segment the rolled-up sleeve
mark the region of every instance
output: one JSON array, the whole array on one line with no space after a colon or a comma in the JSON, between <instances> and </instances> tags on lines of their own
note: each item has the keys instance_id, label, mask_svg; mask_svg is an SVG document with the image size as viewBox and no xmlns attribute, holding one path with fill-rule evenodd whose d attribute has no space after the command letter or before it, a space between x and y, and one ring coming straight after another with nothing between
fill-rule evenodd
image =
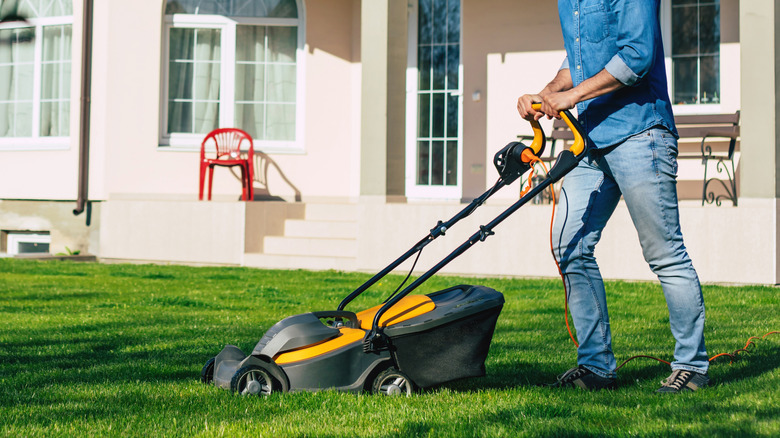
<instances>
[{"instance_id":1,"label":"rolled-up sleeve","mask_svg":"<svg viewBox=\"0 0 780 438\"><path fill-rule=\"evenodd\" d=\"M618 0L612 2L612 7L617 23L617 41L618 51L604 68L619 81L625 85L632 86L649 72L655 59L655 51L659 49L660 33L658 26L658 1L636 1Z\"/></svg>"},{"instance_id":2,"label":"rolled-up sleeve","mask_svg":"<svg viewBox=\"0 0 780 438\"><path fill-rule=\"evenodd\" d=\"M560 72L560 70L569 69L569 66L568 57L569 56L565 57L559 69Z\"/></svg>"}]
</instances>

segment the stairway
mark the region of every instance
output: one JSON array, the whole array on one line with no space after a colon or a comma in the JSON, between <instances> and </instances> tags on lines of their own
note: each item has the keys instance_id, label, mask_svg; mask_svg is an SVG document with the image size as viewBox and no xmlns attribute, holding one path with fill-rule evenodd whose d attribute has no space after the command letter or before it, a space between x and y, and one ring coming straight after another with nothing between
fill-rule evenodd
<instances>
[{"instance_id":1,"label":"stairway","mask_svg":"<svg viewBox=\"0 0 780 438\"><path fill-rule=\"evenodd\" d=\"M358 211L356 204L331 204L307 203L305 207L304 217L300 219L284 219L283 235L279 236L267 235L263 237L263 253L244 253L244 266L274 269L290 269L333 270L353 271L357 269L357 259L358 247L357 243Z\"/></svg>"}]
</instances>

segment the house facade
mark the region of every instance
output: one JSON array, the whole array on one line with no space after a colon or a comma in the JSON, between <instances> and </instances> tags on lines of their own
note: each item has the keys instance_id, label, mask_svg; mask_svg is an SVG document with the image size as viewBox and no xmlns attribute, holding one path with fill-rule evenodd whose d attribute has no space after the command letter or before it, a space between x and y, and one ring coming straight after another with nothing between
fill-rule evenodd
<instances>
[{"instance_id":1,"label":"house facade","mask_svg":"<svg viewBox=\"0 0 780 438\"><path fill-rule=\"evenodd\" d=\"M495 183L494 153L531 130L514 110L518 95L540 90L555 73L564 57L556 3L525 0L4 0L0 12L12 9L28 20L2 24L0 36L0 252L11 255L29 251L92 253L102 260L366 271L378 270ZM680 159L679 177L682 226L688 248L703 282L778 284L777 180L777 4L768 0L660 0L671 99L677 114L719 114L740 112L740 141L736 156L739 202L701 203L703 165L699 159ZM558 274L549 252L550 203L527 204L498 227L495 234L444 268L443 272L471 275L552 277ZM204 135L217 127L239 127L253 136L256 155L255 201L242 203L240 182L230 169L215 170L212 201L198 201L200 147ZM596 252L606 278L651 279L626 209L620 205ZM520 182L515 182L426 249L415 270L427 269L519 198Z\"/></svg>"}]
</instances>

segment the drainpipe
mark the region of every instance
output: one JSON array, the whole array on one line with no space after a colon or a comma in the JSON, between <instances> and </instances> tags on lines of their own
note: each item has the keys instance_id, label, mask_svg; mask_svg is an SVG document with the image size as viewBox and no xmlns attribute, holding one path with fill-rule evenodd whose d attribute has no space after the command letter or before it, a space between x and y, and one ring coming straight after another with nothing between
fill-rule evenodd
<instances>
[{"instance_id":1,"label":"drainpipe","mask_svg":"<svg viewBox=\"0 0 780 438\"><path fill-rule=\"evenodd\" d=\"M93 0L83 0L83 24L82 47L81 81L80 116L79 141L79 167L77 204L72 214L78 215L87 210L87 227L91 221L91 203L88 198L90 135L90 114L92 50Z\"/></svg>"}]
</instances>

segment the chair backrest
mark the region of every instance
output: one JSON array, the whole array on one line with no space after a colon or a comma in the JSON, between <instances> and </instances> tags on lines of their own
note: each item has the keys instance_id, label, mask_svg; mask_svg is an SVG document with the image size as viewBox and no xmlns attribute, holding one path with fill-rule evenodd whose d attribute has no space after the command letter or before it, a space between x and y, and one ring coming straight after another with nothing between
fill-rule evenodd
<instances>
[{"instance_id":1,"label":"chair backrest","mask_svg":"<svg viewBox=\"0 0 780 438\"><path fill-rule=\"evenodd\" d=\"M241 146L244 141L248 142L247 155L250 162L254 156L253 140L249 134L242 130L237 128L220 128L210 132L204 139L201 146L201 159L205 159L205 151L207 143L211 140L215 143L216 159L226 158L227 159L239 159L242 155L241 150Z\"/></svg>"}]
</instances>

